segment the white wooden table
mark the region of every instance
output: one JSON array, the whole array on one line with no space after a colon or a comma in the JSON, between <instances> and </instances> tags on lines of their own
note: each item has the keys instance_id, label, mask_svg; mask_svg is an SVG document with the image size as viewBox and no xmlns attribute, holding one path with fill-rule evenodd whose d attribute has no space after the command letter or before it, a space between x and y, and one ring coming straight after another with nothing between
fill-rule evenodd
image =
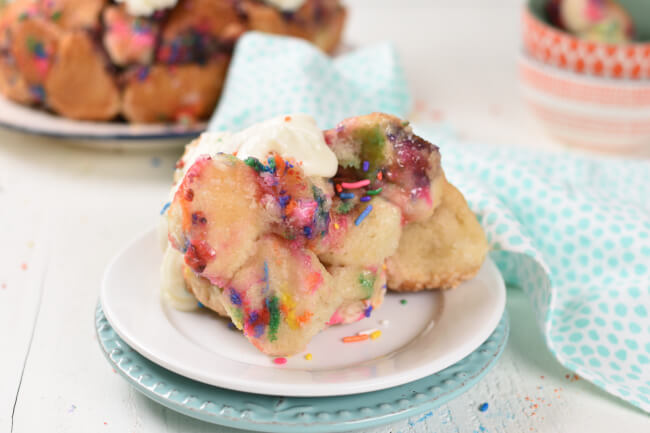
<instances>
[{"instance_id":1,"label":"white wooden table","mask_svg":"<svg viewBox=\"0 0 650 433\"><path fill-rule=\"evenodd\" d=\"M147 153L99 152L72 147L70 143L0 131L0 432L232 432L170 411L140 395L112 371L97 346L93 322L100 280L105 264L120 247L153 224L169 187L172 167L181 150ZM420 108L428 114L422 116L452 122L464 137L490 142L534 146L555 146L526 115L517 94L515 64L518 42L519 0L410 0L397 3L386 0L352 0L347 40L356 46L390 38L401 53ZM633 432L650 431L649 416L612 397L583 380L576 380L551 357L531 319L532 312L521 292L511 288L507 306L512 326L510 341L498 365L472 390L441 408L371 432ZM477 407L485 401L490 407L482 413Z\"/></svg>"}]
</instances>

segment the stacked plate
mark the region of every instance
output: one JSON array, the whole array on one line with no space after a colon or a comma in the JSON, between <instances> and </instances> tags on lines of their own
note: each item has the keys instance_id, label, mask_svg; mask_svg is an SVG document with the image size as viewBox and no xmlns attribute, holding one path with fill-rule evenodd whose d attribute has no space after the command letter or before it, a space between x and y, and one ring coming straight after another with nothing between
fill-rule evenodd
<instances>
[{"instance_id":1,"label":"stacked plate","mask_svg":"<svg viewBox=\"0 0 650 433\"><path fill-rule=\"evenodd\" d=\"M304 354L293 356L282 366L256 350L239 332L232 330L227 321L204 309L188 312L177 311L164 304L159 294L159 265L162 259L154 229L132 242L107 268L96 314L96 324L100 345L110 364L135 388L161 404L186 415L217 424L256 431L277 432L303 432L307 428L313 432L347 431L391 422L435 408L470 388L494 365L507 342L508 324L505 314L505 286L496 266L488 259L476 277L451 291L387 295L384 305L370 317L355 324L331 327L315 337ZM382 337L357 343L342 343L343 336L380 329Z\"/></svg>"}]
</instances>

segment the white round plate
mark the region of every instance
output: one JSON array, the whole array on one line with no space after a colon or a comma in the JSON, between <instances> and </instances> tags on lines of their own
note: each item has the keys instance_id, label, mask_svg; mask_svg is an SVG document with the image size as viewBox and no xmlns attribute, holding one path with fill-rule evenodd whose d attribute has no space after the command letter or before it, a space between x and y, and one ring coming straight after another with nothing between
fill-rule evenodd
<instances>
[{"instance_id":1,"label":"white round plate","mask_svg":"<svg viewBox=\"0 0 650 433\"><path fill-rule=\"evenodd\" d=\"M306 360L302 354L290 357L285 365L276 365L271 358L258 351L240 332L229 329L227 321L204 308L191 312L177 311L163 303L159 290L159 267L162 257L156 230L152 229L134 241L113 259L105 272L100 299L106 317L118 335L143 356L176 373L204 383L233 390L272 395L295 396L332 396L374 391L410 382L435 373L455 363L471 353L490 336L501 319L505 306L506 291L501 275L491 260L487 260L475 278L450 291L401 294L393 293L387 295L384 304L368 318L354 324L330 327L319 334L310 342L306 353L312 353L312 360ZM355 343L342 343L342 338L360 331L377 328L382 332L381 338Z\"/></svg>"},{"instance_id":2,"label":"white round plate","mask_svg":"<svg viewBox=\"0 0 650 433\"><path fill-rule=\"evenodd\" d=\"M79 144L87 147L108 148L118 147L140 149L147 148L176 147L201 133L206 127L206 123L199 123L188 126L177 124L131 124L120 122L98 122L74 120L59 116L43 110L21 105L7 99L0 95L0 126L28 133L53 137L78 140Z\"/></svg>"}]
</instances>

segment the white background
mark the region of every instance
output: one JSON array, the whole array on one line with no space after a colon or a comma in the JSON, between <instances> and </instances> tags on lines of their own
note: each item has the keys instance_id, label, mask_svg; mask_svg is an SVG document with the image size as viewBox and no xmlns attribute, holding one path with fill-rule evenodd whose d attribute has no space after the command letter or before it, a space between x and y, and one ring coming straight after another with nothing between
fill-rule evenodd
<instances>
[{"instance_id":1,"label":"white background","mask_svg":"<svg viewBox=\"0 0 650 433\"><path fill-rule=\"evenodd\" d=\"M169 186L172 167L181 150L145 154L100 152L78 149L70 143L0 131L0 432L232 432L170 411L140 395L110 369L98 348L92 323L103 267L119 248L154 223ZM451 122L464 137L489 143L537 147L557 147L529 118L517 95L516 58L519 48L520 0L349 0L350 12L346 41L355 47L381 40L393 40L401 55L421 112L417 116ZM520 291L509 290L508 308L513 329L508 347L498 365L471 391L437 410L371 432L633 432L650 431L650 419L640 411L604 393L584 380L574 380L548 353L531 319L532 311ZM479 404L489 402L487 412L478 412Z\"/></svg>"}]
</instances>

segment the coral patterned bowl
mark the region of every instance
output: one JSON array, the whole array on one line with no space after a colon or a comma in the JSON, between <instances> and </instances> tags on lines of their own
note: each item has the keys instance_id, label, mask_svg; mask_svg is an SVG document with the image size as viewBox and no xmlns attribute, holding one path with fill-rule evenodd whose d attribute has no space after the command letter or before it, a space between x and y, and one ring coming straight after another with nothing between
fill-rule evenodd
<instances>
[{"instance_id":1,"label":"coral patterned bowl","mask_svg":"<svg viewBox=\"0 0 650 433\"><path fill-rule=\"evenodd\" d=\"M526 54L522 54L519 61L519 74L524 98L533 111L551 135L568 144L580 147L612 152L629 152L650 151L650 80L623 80L611 78L594 77L563 70L546 64Z\"/></svg>"},{"instance_id":2,"label":"coral patterned bowl","mask_svg":"<svg viewBox=\"0 0 650 433\"><path fill-rule=\"evenodd\" d=\"M565 70L581 74L619 79L632 79L637 80L650 79L650 42L644 42L624 44L615 44L583 40L571 34L554 27L545 20L545 6L548 0L530 0L523 13L523 41L525 50L532 58L549 65ZM650 4L647 0L639 1L628 1L623 4L633 14L638 33L645 37L648 32L650 17Z\"/></svg>"}]
</instances>

